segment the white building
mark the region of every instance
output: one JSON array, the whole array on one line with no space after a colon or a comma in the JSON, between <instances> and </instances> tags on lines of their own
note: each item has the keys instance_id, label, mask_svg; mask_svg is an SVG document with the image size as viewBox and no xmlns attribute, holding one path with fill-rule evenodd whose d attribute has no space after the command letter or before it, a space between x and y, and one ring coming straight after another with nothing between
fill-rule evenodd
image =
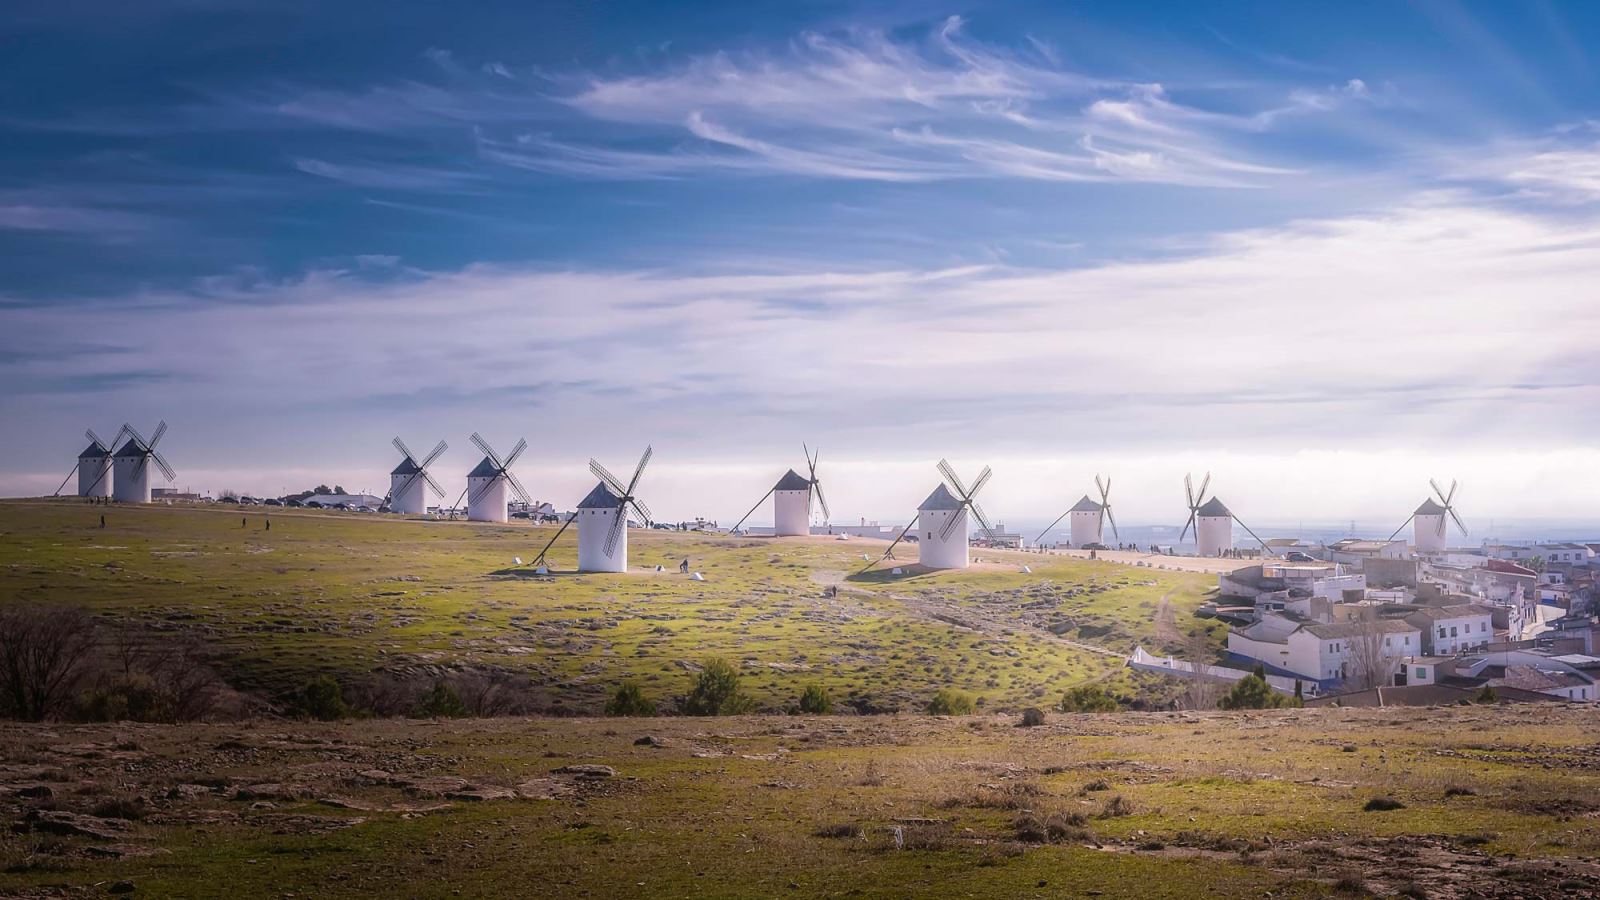
<instances>
[{"instance_id":1,"label":"white building","mask_svg":"<svg viewBox=\"0 0 1600 900\"><path fill-rule=\"evenodd\" d=\"M408 514L425 514L427 510L426 481L421 475L421 468L408 454L391 473L391 483L389 507L393 512Z\"/></svg>"},{"instance_id":2,"label":"white building","mask_svg":"<svg viewBox=\"0 0 1600 900\"><path fill-rule=\"evenodd\" d=\"M1089 544L1103 544L1104 506L1085 495L1069 510L1070 538L1073 547L1082 548Z\"/></svg>"},{"instance_id":3,"label":"white building","mask_svg":"<svg viewBox=\"0 0 1600 900\"><path fill-rule=\"evenodd\" d=\"M1331 561L1347 565L1361 566L1367 559L1405 559L1410 555L1406 542L1401 540L1375 540L1350 538L1338 541L1327 546L1327 555Z\"/></svg>"},{"instance_id":4,"label":"white building","mask_svg":"<svg viewBox=\"0 0 1600 900\"><path fill-rule=\"evenodd\" d=\"M113 496L118 502L149 503L151 499L151 490L153 463L147 459L146 452L131 437L116 453L113 459Z\"/></svg>"},{"instance_id":5,"label":"white building","mask_svg":"<svg viewBox=\"0 0 1600 900\"><path fill-rule=\"evenodd\" d=\"M1233 516L1226 506L1214 496L1197 510L1196 538L1198 555L1203 557L1218 556L1224 551L1233 549Z\"/></svg>"},{"instance_id":6,"label":"white building","mask_svg":"<svg viewBox=\"0 0 1600 900\"><path fill-rule=\"evenodd\" d=\"M621 498L602 481L577 506L578 541L578 568L580 572L600 572L623 573L627 571L628 549L628 530L625 522L619 531L616 542L608 553L606 543L619 516L626 516Z\"/></svg>"},{"instance_id":7,"label":"white building","mask_svg":"<svg viewBox=\"0 0 1600 900\"><path fill-rule=\"evenodd\" d=\"M940 483L918 508L918 529L919 563L925 567L943 569L948 568L963 569L969 566L968 514L965 505L948 491L944 484ZM940 536L952 518L957 521L946 537Z\"/></svg>"},{"instance_id":8,"label":"white building","mask_svg":"<svg viewBox=\"0 0 1600 900\"><path fill-rule=\"evenodd\" d=\"M1422 631L1422 652L1431 656L1448 656L1484 647L1494 640L1495 632L1492 621L1492 608L1475 604L1462 604L1438 607L1426 607L1406 616L1404 620Z\"/></svg>"},{"instance_id":9,"label":"white building","mask_svg":"<svg viewBox=\"0 0 1600 900\"><path fill-rule=\"evenodd\" d=\"M810 525L811 483L790 468L774 487L774 533L778 536L792 536L809 534Z\"/></svg>"},{"instance_id":10,"label":"white building","mask_svg":"<svg viewBox=\"0 0 1600 900\"><path fill-rule=\"evenodd\" d=\"M1381 681L1389 685L1401 659L1419 654L1421 647L1421 630L1406 622L1390 619L1332 624L1298 622L1281 616L1268 615L1243 628L1229 630L1228 649L1231 654L1320 682L1344 681L1355 674L1361 651L1352 647L1373 634L1379 642L1378 650L1388 670Z\"/></svg>"},{"instance_id":11,"label":"white building","mask_svg":"<svg viewBox=\"0 0 1600 900\"><path fill-rule=\"evenodd\" d=\"M467 476L468 521L503 523L508 522L508 492L507 479L489 458L485 457Z\"/></svg>"},{"instance_id":12,"label":"white building","mask_svg":"<svg viewBox=\"0 0 1600 900\"><path fill-rule=\"evenodd\" d=\"M90 445L78 455L78 497L110 497L113 493L113 463L110 450L97 440L92 440Z\"/></svg>"},{"instance_id":13,"label":"white building","mask_svg":"<svg viewBox=\"0 0 1600 900\"><path fill-rule=\"evenodd\" d=\"M1415 511L1413 519L1413 543L1418 553L1440 552L1446 549L1446 509L1431 498L1427 498Z\"/></svg>"}]
</instances>

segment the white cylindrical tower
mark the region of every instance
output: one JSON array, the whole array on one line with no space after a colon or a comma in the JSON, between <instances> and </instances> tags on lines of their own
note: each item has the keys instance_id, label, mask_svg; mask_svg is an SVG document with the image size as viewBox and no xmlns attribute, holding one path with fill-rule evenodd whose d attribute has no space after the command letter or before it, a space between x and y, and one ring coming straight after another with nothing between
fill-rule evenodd
<instances>
[{"instance_id":1,"label":"white cylindrical tower","mask_svg":"<svg viewBox=\"0 0 1600 900\"><path fill-rule=\"evenodd\" d=\"M1102 506L1085 495L1069 512L1070 531L1070 539L1073 546L1081 548L1088 544L1102 544L1103 524L1103 511Z\"/></svg>"},{"instance_id":2,"label":"white cylindrical tower","mask_svg":"<svg viewBox=\"0 0 1600 900\"><path fill-rule=\"evenodd\" d=\"M1230 511L1219 499L1214 497L1198 509L1196 528L1197 551L1199 556L1218 556L1224 551L1233 549L1233 527L1234 521Z\"/></svg>"},{"instance_id":3,"label":"white cylindrical tower","mask_svg":"<svg viewBox=\"0 0 1600 900\"><path fill-rule=\"evenodd\" d=\"M507 507L508 501L506 480L489 458L485 458L467 475L468 521L503 523L508 521Z\"/></svg>"},{"instance_id":4,"label":"white cylindrical tower","mask_svg":"<svg viewBox=\"0 0 1600 900\"><path fill-rule=\"evenodd\" d=\"M780 480L774 487L774 511L775 535L780 536L808 535L810 527L810 483L791 469Z\"/></svg>"},{"instance_id":5,"label":"white cylindrical tower","mask_svg":"<svg viewBox=\"0 0 1600 900\"><path fill-rule=\"evenodd\" d=\"M610 553L606 553L606 543L619 514L625 516L626 511L622 508L620 498L604 484L600 483L580 503L577 509L578 543L578 569L582 572L600 572L623 573L627 572L628 546L627 528L625 522Z\"/></svg>"},{"instance_id":6,"label":"white cylindrical tower","mask_svg":"<svg viewBox=\"0 0 1600 900\"><path fill-rule=\"evenodd\" d=\"M114 480L112 471L113 463L110 451L96 440L78 456L78 495L82 497L112 497Z\"/></svg>"},{"instance_id":7,"label":"white cylindrical tower","mask_svg":"<svg viewBox=\"0 0 1600 900\"><path fill-rule=\"evenodd\" d=\"M154 466L145 456L144 452L131 438L117 453L113 459L113 498L119 502L149 503L151 499L151 477Z\"/></svg>"},{"instance_id":8,"label":"white cylindrical tower","mask_svg":"<svg viewBox=\"0 0 1600 900\"><path fill-rule=\"evenodd\" d=\"M427 510L426 481L413 461L408 458L391 473L390 507L391 511L406 514L425 514Z\"/></svg>"},{"instance_id":9,"label":"white cylindrical tower","mask_svg":"<svg viewBox=\"0 0 1600 900\"><path fill-rule=\"evenodd\" d=\"M966 508L941 484L919 507L917 533L919 541L919 563L928 568L966 568L969 564L968 522ZM958 519L947 537L940 537L952 517Z\"/></svg>"},{"instance_id":10,"label":"white cylindrical tower","mask_svg":"<svg viewBox=\"0 0 1600 900\"><path fill-rule=\"evenodd\" d=\"M1418 553L1445 551L1447 545L1446 514L1445 508L1429 498L1418 507L1413 517L1413 543Z\"/></svg>"}]
</instances>

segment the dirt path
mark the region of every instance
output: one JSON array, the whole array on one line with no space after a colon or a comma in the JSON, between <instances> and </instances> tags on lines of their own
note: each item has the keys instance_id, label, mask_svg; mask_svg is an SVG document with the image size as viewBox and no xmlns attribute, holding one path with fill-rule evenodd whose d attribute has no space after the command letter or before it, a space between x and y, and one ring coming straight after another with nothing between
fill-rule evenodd
<instances>
[{"instance_id":1,"label":"dirt path","mask_svg":"<svg viewBox=\"0 0 1600 900\"><path fill-rule=\"evenodd\" d=\"M1174 589L1170 589L1160 598L1155 617L1155 623L1157 640L1161 645L1175 646L1181 642L1182 636L1176 626L1170 599Z\"/></svg>"}]
</instances>

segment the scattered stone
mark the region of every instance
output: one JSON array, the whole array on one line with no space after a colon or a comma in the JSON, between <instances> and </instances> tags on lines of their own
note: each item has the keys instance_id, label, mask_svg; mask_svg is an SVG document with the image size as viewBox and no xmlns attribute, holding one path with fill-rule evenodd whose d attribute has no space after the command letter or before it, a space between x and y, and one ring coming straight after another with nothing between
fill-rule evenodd
<instances>
[{"instance_id":1,"label":"scattered stone","mask_svg":"<svg viewBox=\"0 0 1600 900\"><path fill-rule=\"evenodd\" d=\"M104 818L61 810L31 810L24 819L24 824L31 830L63 835L75 835L107 840L119 839L129 829L125 821Z\"/></svg>"},{"instance_id":2,"label":"scattered stone","mask_svg":"<svg viewBox=\"0 0 1600 900\"><path fill-rule=\"evenodd\" d=\"M108 893L115 894L124 894L133 893L136 889L134 882L127 880L121 880L111 884L107 889Z\"/></svg>"},{"instance_id":3,"label":"scattered stone","mask_svg":"<svg viewBox=\"0 0 1600 900\"><path fill-rule=\"evenodd\" d=\"M181 800L196 800L208 795L212 792L210 788L204 785L184 783L169 788L166 795L168 799Z\"/></svg>"},{"instance_id":4,"label":"scattered stone","mask_svg":"<svg viewBox=\"0 0 1600 900\"><path fill-rule=\"evenodd\" d=\"M552 771L556 774L563 774L572 775L582 779L601 779L614 777L617 773L613 767L605 765L585 764L574 764L560 767Z\"/></svg>"},{"instance_id":5,"label":"scattered stone","mask_svg":"<svg viewBox=\"0 0 1600 900\"><path fill-rule=\"evenodd\" d=\"M646 735L639 738L634 741L635 746L642 746L661 747L662 745L658 739L650 735Z\"/></svg>"},{"instance_id":6,"label":"scattered stone","mask_svg":"<svg viewBox=\"0 0 1600 900\"><path fill-rule=\"evenodd\" d=\"M449 792L445 794L445 799L469 802L481 802L495 800L508 800L517 799L517 792L507 788L493 787L488 787Z\"/></svg>"}]
</instances>

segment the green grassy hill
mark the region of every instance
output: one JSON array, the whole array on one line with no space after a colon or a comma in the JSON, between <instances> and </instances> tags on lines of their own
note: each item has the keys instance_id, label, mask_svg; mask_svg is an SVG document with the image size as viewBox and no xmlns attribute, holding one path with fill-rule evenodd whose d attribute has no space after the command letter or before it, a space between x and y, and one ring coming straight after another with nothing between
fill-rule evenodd
<instances>
[{"instance_id":1,"label":"green grassy hill","mask_svg":"<svg viewBox=\"0 0 1600 900\"><path fill-rule=\"evenodd\" d=\"M858 577L864 553L877 557L884 544L865 540L735 538L638 530L630 533L633 571L626 575L562 575L576 560L574 528L552 550L554 576L538 577L512 559L531 560L553 530L302 510L264 512L212 506L95 507L69 500L0 502L0 594L18 603L78 603L108 617L204 638L234 686L279 697L321 672L349 681L385 675L426 679L450 672L494 672L526 677L542 709L594 712L622 678L637 677L653 699L669 702L686 691L699 660L720 655L741 666L745 690L765 709L781 709L814 680L862 710L913 709L940 687L966 689L992 710L1051 704L1071 685L1097 679L1126 694L1170 689L1156 680L1136 683L1119 660L1136 643L1175 650L1213 576L982 550L986 563L964 572L893 576L883 570ZM676 571L685 556L707 580L695 582Z\"/></svg>"}]
</instances>

